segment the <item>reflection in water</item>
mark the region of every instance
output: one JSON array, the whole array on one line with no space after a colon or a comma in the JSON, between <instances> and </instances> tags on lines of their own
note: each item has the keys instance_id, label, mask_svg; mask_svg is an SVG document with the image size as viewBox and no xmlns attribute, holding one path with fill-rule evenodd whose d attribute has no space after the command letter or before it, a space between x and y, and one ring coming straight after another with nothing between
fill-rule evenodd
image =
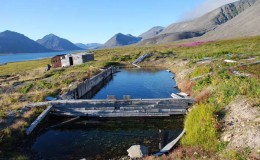
<instances>
[{"instance_id":1,"label":"reflection in water","mask_svg":"<svg viewBox=\"0 0 260 160\"><path fill-rule=\"evenodd\" d=\"M104 83L101 90L96 90L90 94L94 97L91 99L106 99L108 95L114 95L118 99L122 99L124 95L129 95L133 98L170 98L171 93L177 93L178 89L174 88L176 85L175 81L171 78L173 74L166 71L153 68L145 69L123 69L119 72L115 74L111 80L110 79ZM88 97L85 96L84 98L89 98L92 96L88 95Z\"/></svg>"},{"instance_id":2,"label":"reflection in water","mask_svg":"<svg viewBox=\"0 0 260 160\"><path fill-rule=\"evenodd\" d=\"M127 155L126 150L133 145L140 144L148 147L150 153L157 152L169 142L175 138L181 133L183 126L182 127L183 117L170 117L168 118L161 118L157 119L153 118L145 119L141 118L137 119L105 119L101 120L83 119L74 122L60 127L48 130L41 134L36 140L32 147L33 151L38 154L43 158L56 159L76 159L85 158L94 159L99 156L105 159ZM49 119L50 126L53 120Z\"/></svg>"}]
</instances>

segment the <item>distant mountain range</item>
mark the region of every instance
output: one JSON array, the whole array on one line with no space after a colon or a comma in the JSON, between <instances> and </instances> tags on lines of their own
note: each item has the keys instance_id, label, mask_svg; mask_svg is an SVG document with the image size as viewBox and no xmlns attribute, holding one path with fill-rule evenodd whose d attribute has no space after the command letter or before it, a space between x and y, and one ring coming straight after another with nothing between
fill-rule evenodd
<instances>
[{"instance_id":1,"label":"distant mountain range","mask_svg":"<svg viewBox=\"0 0 260 160\"><path fill-rule=\"evenodd\" d=\"M126 34L119 33L115 35L106 42L103 46L105 48L110 48L114 47L123 46L134 44L135 44L143 40L151 38L157 35L163 31L164 27L159 26L155 26L157 27L154 27L142 34L137 37L134 36L130 34Z\"/></svg>"},{"instance_id":2,"label":"distant mountain range","mask_svg":"<svg viewBox=\"0 0 260 160\"><path fill-rule=\"evenodd\" d=\"M83 49L89 50L93 49L97 49L102 48L103 44L95 43L84 44L82 43L76 43L75 45Z\"/></svg>"},{"instance_id":3,"label":"distant mountain range","mask_svg":"<svg viewBox=\"0 0 260 160\"><path fill-rule=\"evenodd\" d=\"M260 12L259 2L260 0L240 0L220 7L202 16L195 19L172 24L165 28L158 26L152 28L146 32L135 38L141 38L136 41L136 43L130 43L132 44L141 45L156 44L169 43L185 39L190 39L194 41L199 40L206 40L227 39L241 37L253 36L260 35L260 19L259 10ZM106 47L112 47L128 45L128 41L132 42L131 39L126 38L122 39L118 38L118 33L108 41Z\"/></svg>"},{"instance_id":4,"label":"distant mountain range","mask_svg":"<svg viewBox=\"0 0 260 160\"><path fill-rule=\"evenodd\" d=\"M5 31L0 33L0 53L24 53L43 52L47 52L52 51L42 46L36 42L23 35L22 34L10 31Z\"/></svg>"},{"instance_id":5,"label":"distant mountain range","mask_svg":"<svg viewBox=\"0 0 260 160\"><path fill-rule=\"evenodd\" d=\"M121 33L119 33L115 35L106 42L103 47L105 48L109 48L113 47L122 46L129 45L137 43L142 39L141 37L137 37L133 36L130 34L125 35Z\"/></svg>"},{"instance_id":6,"label":"distant mountain range","mask_svg":"<svg viewBox=\"0 0 260 160\"><path fill-rule=\"evenodd\" d=\"M259 14L260 8L260 0L242 0L227 4L212 11L202 16L192 20L176 23L174 23L165 28L160 26L156 26L136 37L130 34L126 34L118 33L108 40L104 45L96 43L86 44L78 43L74 44L68 40L59 37L53 34L46 35L46 36L36 42L23 35L22 34L10 31L5 31L0 33L0 53L8 53L41 52L56 51L75 50L88 49L109 48L130 45L141 45L154 44L169 43L185 39L190 39L191 41L204 40L208 40L229 39L234 38L260 35L260 18Z\"/></svg>"},{"instance_id":7,"label":"distant mountain range","mask_svg":"<svg viewBox=\"0 0 260 160\"><path fill-rule=\"evenodd\" d=\"M46 36L39 40L35 41L19 33L11 31L5 31L0 33L0 53L29 53L46 52L59 51L78 50L82 50L82 48L78 47L71 42L65 39L59 37L53 34L50 34Z\"/></svg>"},{"instance_id":8,"label":"distant mountain range","mask_svg":"<svg viewBox=\"0 0 260 160\"><path fill-rule=\"evenodd\" d=\"M45 36L41 39L37 40L38 43L47 48L51 50L57 51L61 51L76 50L81 50L83 49L77 46L71 42L65 39L59 37L53 34L50 34Z\"/></svg>"}]
</instances>

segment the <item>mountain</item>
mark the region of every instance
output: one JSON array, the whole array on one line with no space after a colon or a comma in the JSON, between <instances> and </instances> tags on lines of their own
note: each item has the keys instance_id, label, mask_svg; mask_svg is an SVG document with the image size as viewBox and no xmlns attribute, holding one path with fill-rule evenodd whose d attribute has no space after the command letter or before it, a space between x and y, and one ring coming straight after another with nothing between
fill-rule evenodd
<instances>
[{"instance_id":1,"label":"mountain","mask_svg":"<svg viewBox=\"0 0 260 160\"><path fill-rule=\"evenodd\" d=\"M24 53L43 52L47 52L52 51L40 45L36 42L30 39L22 34L16 32L10 31L5 31L0 33L0 53Z\"/></svg>"},{"instance_id":2,"label":"mountain","mask_svg":"<svg viewBox=\"0 0 260 160\"><path fill-rule=\"evenodd\" d=\"M144 40L140 43L142 44L148 44L167 43L183 39L185 39L202 36L206 33L215 29L219 26L229 21L253 5L257 0L241 0L236 2L228 4L227 4L212 11L198 18L191 20L172 24L166 28L158 35L149 39Z\"/></svg>"},{"instance_id":3,"label":"mountain","mask_svg":"<svg viewBox=\"0 0 260 160\"><path fill-rule=\"evenodd\" d=\"M209 32L202 36L202 39L212 40L221 39L227 39L243 37L260 35L260 17L259 13L260 9L260 1L257 1L254 5L246 10L242 13L226 23Z\"/></svg>"},{"instance_id":4,"label":"mountain","mask_svg":"<svg viewBox=\"0 0 260 160\"><path fill-rule=\"evenodd\" d=\"M76 50L82 50L82 48L79 48L79 47L75 45L71 42L65 39L59 37L53 34L50 34L45 36L41 39L37 40L38 43L47 48L53 50L59 51Z\"/></svg>"},{"instance_id":5,"label":"mountain","mask_svg":"<svg viewBox=\"0 0 260 160\"><path fill-rule=\"evenodd\" d=\"M159 26L155 26L157 27L154 27L144 33L137 37L141 37L142 39L142 40L151 38L157 35L163 31L164 29L164 27Z\"/></svg>"},{"instance_id":6,"label":"mountain","mask_svg":"<svg viewBox=\"0 0 260 160\"><path fill-rule=\"evenodd\" d=\"M121 33L119 33L117 34L108 40L104 45L105 48L107 48L121 46L129 45L134 44L140 41L143 38L133 36L129 34L125 35Z\"/></svg>"},{"instance_id":7,"label":"mountain","mask_svg":"<svg viewBox=\"0 0 260 160\"><path fill-rule=\"evenodd\" d=\"M88 50L101 48L103 45L104 44L94 43L85 44L81 43L76 43L75 45L83 49L88 49Z\"/></svg>"}]
</instances>

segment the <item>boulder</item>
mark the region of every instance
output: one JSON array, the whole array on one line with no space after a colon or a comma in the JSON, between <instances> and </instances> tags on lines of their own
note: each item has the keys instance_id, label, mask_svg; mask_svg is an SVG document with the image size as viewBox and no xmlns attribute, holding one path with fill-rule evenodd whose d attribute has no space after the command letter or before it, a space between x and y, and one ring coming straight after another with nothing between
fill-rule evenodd
<instances>
[{"instance_id":1,"label":"boulder","mask_svg":"<svg viewBox=\"0 0 260 160\"><path fill-rule=\"evenodd\" d=\"M148 155L148 148L144 146L140 145L134 145L132 146L127 150L128 154L129 157L132 158L141 158L147 155Z\"/></svg>"}]
</instances>

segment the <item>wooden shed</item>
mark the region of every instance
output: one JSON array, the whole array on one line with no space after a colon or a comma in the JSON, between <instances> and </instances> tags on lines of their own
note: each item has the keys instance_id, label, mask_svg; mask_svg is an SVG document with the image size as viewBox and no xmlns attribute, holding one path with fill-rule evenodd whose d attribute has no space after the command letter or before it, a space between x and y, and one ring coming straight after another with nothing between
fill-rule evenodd
<instances>
[{"instance_id":1,"label":"wooden shed","mask_svg":"<svg viewBox=\"0 0 260 160\"><path fill-rule=\"evenodd\" d=\"M52 58L51 61L53 68L64 67L68 67L70 66L82 64L89 61L93 61L94 59L94 54L92 53L76 53L74 54L67 54L57 55Z\"/></svg>"},{"instance_id":2,"label":"wooden shed","mask_svg":"<svg viewBox=\"0 0 260 160\"><path fill-rule=\"evenodd\" d=\"M51 63L53 68L57 68L62 67L62 64L61 59L65 58L65 54L60 54L62 55L57 55L51 58Z\"/></svg>"}]
</instances>

